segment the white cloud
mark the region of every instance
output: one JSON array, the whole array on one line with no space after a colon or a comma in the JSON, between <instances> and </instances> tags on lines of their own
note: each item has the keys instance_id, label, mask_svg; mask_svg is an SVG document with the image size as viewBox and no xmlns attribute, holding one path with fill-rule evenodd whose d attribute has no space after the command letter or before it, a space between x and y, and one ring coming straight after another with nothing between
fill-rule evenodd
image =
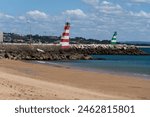
<instances>
[{"instance_id":1,"label":"white cloud","mask_svg":"<svg viewBox=\"0 0 150 117\"><path fill-rule=\"evenodd\" d=\"M108 14L118 14L122 13L122 9L123 10L121 6L119 4L115 4L105 0L104 1L100 0L81 0L84 2L89 5L90 5L97 10L99 11L97 12L100 12Z\"/></svg>"},{"instance_id":2,"label":"white cloud","mask_svg":"<svg viewBox=\"0 0 150 117\"><path fill-rule=\"evenodd\" d=\"M99 4L99 0L81 0L84 2L90 5L96 6L95 5Z\"/></svg>"},{"instance_id":3,"label":"white cloud","mask_svg":"<svg viewBox=\"0 0 150 117\"><path fill-rule=\"evenodd\" d=\"M47 19L48 17L49 16L45 13L37 10L33 10L35 11L30 11L26 13L28 16L34 19Z\"/></svg>"},{"instance_id":4,"label":"white cloud","mask_svg":"<svg viewBox=\"0 0 150 117\"><path fill-rule=\"evenodd\" d=\"M73 10L67 10L64 12L63 13L64 15L73 16L80 18L82 18L88 16L80 9L77 9Z\"/></svg>"},{"instance_id":5,"label":"white cloud","mask_svg":"<svg viewBox=\"0 0 150 117\"><path fill-rule=\"evenodd\" d=\"M110 5L111 3L107 1L102 1L102 4L105 5Z\"/></svg>"},{"instance_id":6,"label":"white cloud","mask_svg":"<svg viewBox=\"0 0 150 117\"><path fill-rule=\"evenodd\" d=\"M135 16L143 18L150 18L150 13L148 13L144 11L141 10L141 11L137 13L130 11L130 15L133 16Z\"/></svg>"},{"instance_id":7,"label":"white cloud","mask_svg":"<svg viewBox=\"0 0 150 117\"><path fill-rule=\"evenodd\" d=\"M18 18L21 20L26 20L26 17L24 16L19 16Z\"/></svg>"},{"instance_id":8,"label":"white cloud","mask_svg":"<svg viewBox=\"0 0 150 117\"><path fill-rule=\"evenodd\" d=\"M150 3L150 0L131 0L132 2L143 3Z\"/></svg>"},{"instance_id":9,"label":"white cloud","mask_svg":"<svg viewBox=\"0 0 150 117\"><path fill-rule=\"evenodd\" d=\"M15 17L7 14L1 13L0 14L0 19L14 19Z\"/></svg>"},{"instance_id":10,"label":"white cloud","mask_svg":"<svg viewBox=\"0 0 150 117\"><path fill-rule=\"evenodd\" d=\"M105 1L103 1L99 7L99 10L104 13L113 14L117 14L122 13L123 9L122 8L119 4L115 4Z\"/></svg>"}]
</instances>

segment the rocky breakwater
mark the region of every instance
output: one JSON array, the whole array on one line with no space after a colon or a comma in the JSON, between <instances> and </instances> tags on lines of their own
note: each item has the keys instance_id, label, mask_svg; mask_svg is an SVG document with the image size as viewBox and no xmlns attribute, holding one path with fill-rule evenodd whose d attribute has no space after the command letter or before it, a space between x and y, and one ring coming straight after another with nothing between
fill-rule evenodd
<instances>
[{"instance_id":1,"label":"rocky breakwater","mask_svg":"<svg viewBox=\"0 0 150 117\"><path fill-rule=\"evenodd\" d=\"M92 57L86 54L82 54L77 52L71 51L70 52L63 50L61 50L60 46L46 45L6 45L2 44L4 45L0 45L0 59L4 59L4 58L8 59L17 60L53 60L51 61L56 60L88 60L92 59Z\"/></svg>"},{"instance_id":2,"label":"rocky breakwater","mask_svg":"<svg viewBox=\"0 0 150 117\"><path fill-rule=\"evenodd\" d=\"M68 51L74 51L75 53L77 52L81 54L85 54L90 55L94 54L95 55L146 55L148 54L144 52L136 47L137 46L131 45L120 44L115 45L107 44L91 44L87 45L81 44L79 45L72 45L70 50Z\"/></svg>"},{"instance_id":3,"label":"rocky breakwater","mask_svg":"<svg viewBox=\"0 0 150 117\"><path fill-rule=\"evenodd\" d=\"M146 53L145 53L134 46L120 45L94 45L96 44L88 45L71 45L70 49L66 49L62 50L59 45L55 46L57 45L29 45L25 44L20 45L10 44L1 44L0 47L0 58L2 59L4 58L18 60L90 60L93 58L89 55L95 54L116 55L146 55Z\"/></svg>"}]
</instances>

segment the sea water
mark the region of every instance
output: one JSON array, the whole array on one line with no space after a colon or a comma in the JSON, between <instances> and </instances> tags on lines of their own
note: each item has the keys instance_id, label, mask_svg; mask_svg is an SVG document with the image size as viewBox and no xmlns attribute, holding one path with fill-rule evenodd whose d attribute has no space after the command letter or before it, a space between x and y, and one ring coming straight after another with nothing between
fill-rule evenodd
<instances>
[{"instance_id":1,"label":"sea water","mask_svg":"<svg viewBox=\"0 0 150 117\"><path fill-rule=\"evenodd\" d=\"M132 55L91 55L95 58L102 58L105 60L75 60L63 61L45 62L45 64L49 64L60 65L73 67L82 69L87 70L89 70L99 72L107 72L117 74L123 74L121 73L133 75L142 76L146 78L150 79L150 57L149 55L144 56L142 55L138 56ZM147 48L143 49L143 50L150 53L150 48L148 49Z\"/></svg>"}]
</instances>

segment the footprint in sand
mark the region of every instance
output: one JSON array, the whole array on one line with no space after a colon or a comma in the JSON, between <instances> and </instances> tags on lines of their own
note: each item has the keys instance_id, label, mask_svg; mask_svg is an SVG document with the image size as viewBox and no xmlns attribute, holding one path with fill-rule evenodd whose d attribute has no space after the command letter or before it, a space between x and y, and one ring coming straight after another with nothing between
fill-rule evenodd
<instances>
[{"instance_id":1,"label":"footprint in sand","mask_svg":"<svg viewBox=\"0 0 150 117\"><path fill-rule=\"evenodd\" d=\"M13 88L13 86L11 85L8 87Z\"/></svg>"}]
</instances>

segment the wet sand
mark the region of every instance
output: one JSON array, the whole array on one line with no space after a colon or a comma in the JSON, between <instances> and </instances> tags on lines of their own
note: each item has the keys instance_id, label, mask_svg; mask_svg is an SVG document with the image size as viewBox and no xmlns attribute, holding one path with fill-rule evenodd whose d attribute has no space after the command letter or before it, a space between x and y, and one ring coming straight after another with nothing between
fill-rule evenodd
<instances>
[{"instance_id":1,"label":"wet sand","mask_svg":"<svg viewBox=\"0 0 150 117\"><path fill-rule=\"evenodd\" d=\"M9 100L15 99L20 100L65 100L70 99L68 100L94 99L98 100L99 99L134 99L132 100L139 99L150 99L150 80L140 78L136 78L133 76L118 75L103 73L98 73L87 71L80 70L66 67L55 66L51 66L39 64L34 64L20 61L6 60L0 60L0 99Z\"/></svg>"}]
</instances>

